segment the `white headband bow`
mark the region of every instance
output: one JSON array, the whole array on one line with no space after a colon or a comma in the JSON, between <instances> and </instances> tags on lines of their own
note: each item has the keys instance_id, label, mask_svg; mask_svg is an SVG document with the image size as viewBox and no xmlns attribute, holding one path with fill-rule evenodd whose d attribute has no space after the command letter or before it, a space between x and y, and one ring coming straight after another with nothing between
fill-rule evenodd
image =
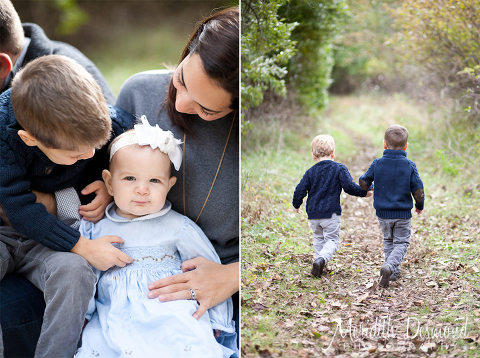
<instances>
[{"instance_id":1,"label":"white headband bow","mask_svg":"<svg viewBox=\"0 0 480 358\"><path fill-rule=\"evenodd\" d=\"M165 131L158 127L158 124L154 127L150 125L145 115L141 117L142 124L136 124L134 127L135 131L128 135L122 137L112 144L110 151L110 160L118 150L126 146L137 144L141 146L144 145L150 145L152 149L158 148L159 150L168 155L176 170L179 170L182 160L182 150L180 146L182 140L175 139L171 131Z\"/></svg>"}]
</instances>

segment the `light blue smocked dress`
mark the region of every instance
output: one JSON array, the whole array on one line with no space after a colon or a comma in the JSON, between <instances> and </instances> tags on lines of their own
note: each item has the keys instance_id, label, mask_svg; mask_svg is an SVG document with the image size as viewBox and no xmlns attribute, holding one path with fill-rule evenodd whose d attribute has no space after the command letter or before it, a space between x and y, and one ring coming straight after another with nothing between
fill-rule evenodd
<instances>
[{"instance_id":1,"label":"light blue smocked dress","mask_svg":"<svg viewBox=\"0 0 480 358\"><path fill-rule=\"evenodd\" d=\"M137 358L153 357L178 358L182 357L207 358L237 356L235 327L233 320L233 306L231 298L211 308L198 320L192 317L199 304L192 300L181 300L166 302L148 298L148 285L155 281L171 275L180 274L182 261L201 256L220 264L220 260L211 243L198 226L189 219L171 209L171 204L167 201L163 209L159 212L130 220L118 216L115 212L115 203L110 204L106 210L106 217L96 224L83 220L79 231L85 238L94 239L107 235L117 235L124 240L124 244L114 244L135 260L122 269L116 266L104 272L96 270L98 279L98 298L92 299L87 314L88 323L85 328L82 337L82 345L75 358L93 357L104 358L122 357ZM214 329L222 331L219 339L224 345L219 344L214 336Z\"/></svg>"}]
</instances>

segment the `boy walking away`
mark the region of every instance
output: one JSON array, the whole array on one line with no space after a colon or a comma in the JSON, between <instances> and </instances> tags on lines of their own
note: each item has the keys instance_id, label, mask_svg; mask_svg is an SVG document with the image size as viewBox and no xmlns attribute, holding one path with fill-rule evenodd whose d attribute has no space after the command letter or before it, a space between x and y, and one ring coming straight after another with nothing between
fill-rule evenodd
<instances>
[{"instance_id":1,"label":"boy walking away","mask_svg":"<svg viewBox=\"0 0 480 358\"><path fill-rule=\"evenodd\" d=\"M333 161L335 156L335 143L333 137L329 135L319 135L311 142L311 153L316 164L306 171L300 182L296 187L293 198L292 205L298 213L302 212L300 208L304 197L308 194L306 209L314 235L314 245L315 259L311 273L316 277L320 277L326 264L330 261L339 246L341 215L340 196L342 189L348 194L361 197L370 197L372 193L363 189L354 182L346 166Z\"/></svg>"},{"instance_id":2,"label":"boy walking away","mask_svg":"<svg viewBox=\"0 0 480 358\"><path fill-rule=\"evenodd\" d=\"M122 110L107 106L102 91L92 76L78 63L64 56L53 55L41 57L31 62L15 76L12 88L0 94L0 202L12 226L0 226L0 280L7 273L15 273L23 275L44 292L46 304L42 329L35 352L35 357L72 357L76 350L89 301L94 291L96 278L88 263L99 269L104 270L115 265L123 266L132 259L113 246L112 242L123 242L118 236L105 236L93 242L81 236L80 232L48 213L44 205L36 203L36 196L33 191L53 192L72 187L79 191L95 193L95 197L89 205L90 211L85 217L97 222L101 217L96 214L98 210L104 211L111 199L103 181L99 180L102 170L109 165L106 144L110 139L112 133L118 134L133 126L134 117ZM2 335L0 330L0 357L4 356Z\"/></svg>"},{"instance_id":3,"label":"boy walking away","mask_svg":"<svg viewBox=\"0 0 480 358\"><path fill-rule=\"evenodd\" d=\"M385 131L383 157L375 159L365 174L361 176L359 180L360 186L364 189L369 188L375 181L374 200L374 205L384 237L385 264L380 268L380 286L389 288L389 281L396 281L400 276L400 265L407 251L410 242L411 228L411 209L413 208L412 195L415 201L415 210L419 215L424 207L424 188L416 167L415 163L407 158L406 150L408 146L408 131L405 127L398 125L392 125Z\"/></svg>"}]
</instances>

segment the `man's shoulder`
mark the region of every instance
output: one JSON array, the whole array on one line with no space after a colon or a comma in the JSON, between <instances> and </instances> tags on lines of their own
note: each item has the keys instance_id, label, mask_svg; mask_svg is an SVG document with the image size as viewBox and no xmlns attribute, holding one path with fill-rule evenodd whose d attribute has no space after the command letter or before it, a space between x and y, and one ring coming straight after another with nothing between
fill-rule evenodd
<instances>
[{"instance_id":1,"label":"man's shoulder","mask_svg":"<svg viewBox=\"0 0 480 358\"><path fill-rule=\"evenodd\" d=\"M48 38L44 31L39 25L32 23L21 23L26 37L30 37L31 41L27 51L26 61L29 62L32 60L41 56L54 54L63 55L74 59L82 65L89 64L87 65L93 64L82 52L73 46L61 41L55 41Z\"/></svg>"}]
</instances>

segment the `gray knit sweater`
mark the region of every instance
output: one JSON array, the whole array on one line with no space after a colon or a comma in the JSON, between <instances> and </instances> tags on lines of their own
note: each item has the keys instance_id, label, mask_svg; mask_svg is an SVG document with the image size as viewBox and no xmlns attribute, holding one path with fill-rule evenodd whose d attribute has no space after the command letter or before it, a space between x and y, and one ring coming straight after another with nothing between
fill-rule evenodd
<instances>
[{"instance_id":1,"label":"gray knit sweater","mask_svg":"<svg viewBox=\"0 0 480 358\"><path fill-rule=\"evenodd\" d=\"M172 209L184 215L183 198L183 166L185 165L186 173L185 184L186 216L195 221L207 197L218 167L233 119L230 115L214 121L206 121L196 115L192 115L192 127L197 138L187 137L185 147L185 161L177 173L174 169L172 174L177 177L177 181L168 194L167 198L172 204ZM223 264L239 261L239 121L237 117L229 140L224 159L214 186L206 205L197 223L213 244ZM172 72L165 70L156 70L135 74L124 83L119 94L116 105L139 118L144 114L152 125L158 124L163 130L171 130L177 139L184 140L183 132L177 127L173 126L165 108L159 111L165 98Z\"/></svg>"}]
</instances>

